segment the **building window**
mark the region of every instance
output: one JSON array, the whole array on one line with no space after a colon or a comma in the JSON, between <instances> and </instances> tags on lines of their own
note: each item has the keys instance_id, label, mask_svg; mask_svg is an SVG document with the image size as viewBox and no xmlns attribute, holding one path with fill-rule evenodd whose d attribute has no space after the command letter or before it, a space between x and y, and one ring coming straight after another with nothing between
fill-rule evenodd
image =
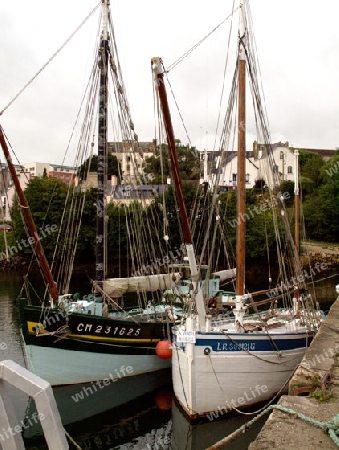
<instances>
[{"instance_id":1,"label":"building window","mask_svg":"<svg viewBox=\"0 0 339 450\"><path fill-rule=\"evenodd\" d=\"M237 180L237 174L233 173L232 176L232 184L235 185Z\"/></svg>"},{"instance_id":2,"label":"building window","mask_svg":"<svg viewBox=\"0 0 339 450\"><path fill-rule=\"evenodd\" d=\"M273 171L274 173L278 173L278 169L279 169L277 165L274 165L273 167Z\"/></svg>"},{"instance_id":3,"label":"building window","mask_svg":"<svg viewBox=\"0 0 339 450\"><path fill-rule=\"evenodd\" d=\"M288 173L290 174L294 173L293 172L292 166L288 166Z\"/></svg>"},{"instance_id":4,"label":"building window","mask_svg":"<svg viewBox=\"0 0 339 450\"><path fill-rule=\"evenodd\" d=\"M247 172L245 179L247 184L248 183L249 183L250 174L248 173Z\"/></svg>"},{"instance_id":5,"label":"building window","mask_svg":"<svg viewBox=\"0 0 339 450\"><path fill-rule=\"evenodd\" d=\"M280 159L283 160L284 158L284 153L282 150L280 153Z\"/></svg>"}]
</instances>

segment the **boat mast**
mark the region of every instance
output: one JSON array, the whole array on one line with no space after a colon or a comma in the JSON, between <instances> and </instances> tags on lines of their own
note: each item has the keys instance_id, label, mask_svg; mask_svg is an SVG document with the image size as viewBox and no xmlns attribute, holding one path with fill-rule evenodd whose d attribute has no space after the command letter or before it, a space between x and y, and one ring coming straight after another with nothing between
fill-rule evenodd
<instances>
[{"instance_id":1,"label":"boat mast","mask_svg":"<svg viewBox=\"0 0 339 450\"><path fill-rule=\"evenodd\" d=\"M55 283L47 260L44 253L36 227L30 210L26 199L22 189L13 164L3 132L1 125L0 128L0 143L4 153L12 179L16 189L16 192L19 198L21 208L24 214L29 231L34 241L35 251L46 282L48 285L49 293L54 302L57 302L59 295L57 287Z\"/></svg>"},{"instance_id":2,"label":"boat mast","mask_svg":"<svg viewBox=\"0 0 339 450\"><path fill-rule=\"evenodd\" d=\"M183 232L185 243L187 245L192 245L192 240L185 203L183 194L182 181L180 175L179 165L175 145L175 140L167 98L166 87L165 89L163 70L162 62L161 58L152 58L153 69L155 73L161 107L162 109L163 117L166 133L169 152L174 181L175 190L178 202L179 211L182 222Z\"/></svg>"},{"instance_id":3,"label":"boat mast","mask_svg":"<svg viewBox=\"0 0 339 450\"><path fill-rule=\"evenodd\" d=\"M295 157L295 173L294 194L295 218L295 244L298 257L299 255L300 246L299 229L299 151L295 149L294 153Z\"/></svg>"},{"instance_id":4,"label":"boat mast","mask_svg":"<svg viewBox=\"0 0 339 450\"><path fill-rule=\"evenodd\" d=\"M245 216L245 158L246 154L245 119L245 77L246 73L245 48L244 41L245 37L244 8L243 0L240 0L239 40L238 69L238 144L237 167L237 214L238 224L236 230L236 247L237 251L236 260L237 275L236 280L236 295L244 295L245 277L245 221L243 220Z\"/></svg>"},{"instance_id":5,"label":"boat mast","mask_svg":"<svg viewBox=\"0 0 339 450\"><path fill-rule=\"evenodd\" d=\"M245 169L246 145L245 126L246 122L245 111L246 94L245 89L246 62L245 47L245 37L244 1L240 0L239 32L238 41L238 133L237 175L236 191L237 203L236 251L236 269L237 273L236 280L236 305L234 312L236 319L241 325L244 313L243 302L243 298L245 286L245 193Z\"/></svg>"},{"instance_id":6,"label":"boat mast","mask_svg":"<svg viewBox=\"0 0 339 450\"><path fill-rule=\"evenodd\" d=\"M107 83L108 75L108 60L109 56L108 35L108 8L109 0L102 0L102 33L99 51L100 86L99 89L99 108L98 131L98 167L97 178L98 182L97 201L97 220L96 253L96 281L100 283L104 280L106 273L106 263L105 259L106 245L105 221L106 211L106 197L105 199L107 176L106 177L107 165L107 119L108 87Z\"/></svg>"},{"instance_id":7,"label":"boat mast","mask_svg":"<svg viewBox=\"0 0 339 450\"><path fill-rule=\"evenodd\" d=\"M192 281L197 292L196 299L196 303L201 329L205 326L205 317L206 315L201 290L198 289L198 273L195 253L183 194L182 181L180 176L179 165L175 144L175 140L167 98L166 88L164 82L164 71L161 58L156 57L151 60L152 64L152 68L155 75L155 80L158 91L166 133L172 171L173 175L175 190L178 203L179 211L183 232L190 268Z\"/></svg>"}]
</instances>

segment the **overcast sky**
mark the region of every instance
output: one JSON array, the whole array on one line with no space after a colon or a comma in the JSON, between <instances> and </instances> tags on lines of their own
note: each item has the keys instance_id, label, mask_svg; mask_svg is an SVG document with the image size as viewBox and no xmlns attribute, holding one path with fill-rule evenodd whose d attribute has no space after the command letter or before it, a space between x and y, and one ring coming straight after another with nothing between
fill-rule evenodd
<instances>
[{"instance_id":1,"label":"overcast sky","mask_svg":"<svg viewBox=\"0 0 339 450\"><path fill-rule=\"evenodd\" d=\"M266 105L273 142L288 141L293 147L332 149L339 147L339 25L339 0L250 0ZM140 141L151 141L154 136L154 114L150 59L154 56L161 56L167 68L231 13L233 0L173 0L169 2L150 0L111 0L111 8L124 79L136 132ZM93 57L94 41L99 15L99 9L62 52L0 117L0 121L21 163L37 161L61 164L80 103ZM46 62L96 5L99 0L60 0L56 2L17 0L12 2L4 1L0 2L0 111L4 108L28 81ZM186 126L191 144L201 150L213 148L214 138L230 22L228 21L188 57L169 73L169 79ZM175 134L184 144L188 139L182 127L175 121ZM246 143L249 151L252 147L251 135Z\"/></svg>"}]
</instances>

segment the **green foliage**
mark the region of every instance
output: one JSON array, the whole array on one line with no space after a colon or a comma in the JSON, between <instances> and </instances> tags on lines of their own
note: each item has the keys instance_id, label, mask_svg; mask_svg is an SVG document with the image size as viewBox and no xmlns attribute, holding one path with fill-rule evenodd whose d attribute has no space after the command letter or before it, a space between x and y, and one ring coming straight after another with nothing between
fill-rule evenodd
<instances>
[{"instance_id":1,"label":"green foliage","mask_svg":"<svg viewBox=\"0 0 339 450\"><path fill-rule=\"evenodd\" d=\"M293 205L294 197L294 182L289 180L286 180L281 183L279 187L279 191L284 194L288 193L288 195L284 195L285 201L285 205L287 206L291 206Z\"/></svg>"},{"instance_id":2,"label":"green foliage","mask_svg":"<svg viewBox=\"0 0 339 450\"><path fill-rule=\"evenodd\" d=\"M311 398L315 398L318 402L319 403L324 403L328 402L335 397L334 394L330 393L323 393L323 392L320 388L316 388L314 391L309 394L310 399Z\"/></svg>"},{"instance_id":3,"label":"green foliage","mask_svg":"<svg viewBox=\"0 0 339 450\"><path fill-rule=\"evenodd\" d=\"M178 208L173 186L171 184L164 195L165 199L166 209L162 206L162 196L156 198L148 208L143 210L138 202L126 207L112 203L107 208L108 222L107 226L108 236L108 260L111 261L130 256L131 246L133 251L149 244L150 240L157 241L154 237L161 239L165 232L169 237L168 248L174 248L183 242L182 232L179 225ZM339 242L339 164L339 153L326 163L321 161L312 154L302 156L303 176L316 188L309 189L303 207L307 236L311 239L330 242ZM255 257L266 256L268 244L271 254L275 254L276 244L272 220L274 205L269 205L270 200L267 189L253 189L246 190L246 257ZM29 182L25 194L38 230L43 229L46 225L59 227L67 193L68 186L58 179L49 177L37 177ZM196 246L197 254L200 254L205 234L205 225L209 219L209 212L212 199L210 192L206 192L195 183L184 183L183 188L188 217L193 225L193 240ZM77 247L76 262L93 262L95 258L96 211L97 189L91 189L87 192L82 218L81 228ZM228 242L234 247L235 241L236 199L235 191L219 194L221 219ZM200 169L199 155L195 154L192 150L178 144L182 173L189 177L199 177ZM22 239L27 240L17 200L12 209L13 231L6 233L8 245L13 246ZM57 233L45 237L42 243L47 257L51 256L54 249ZM136 229L144 228L141 235L143 242L134 241L126 225L131 219ZM294 186L293 182L285 181L279 187L280 192L289 192L292 204ZM154 170L161 159L155 156L150 159L149 170ZM147 216L155 230L145 226ZM31 249L22 245L22 252L27 253ZM167 152L166 146L162 146L160 151ZM160 244L155 242L154 246L155 252ZM0 251L5 247L0 243ZM135 219L134 212L139 211Z\"/></svg>"},{"instance_id":4,"label":"green foliage","mask_svg":"<svg viewBox=\"0 0 339 450\"><path fill-rule=\"evenodd\" d=\"M59 228L62 215L64 208L64 204L68 189L68 187L64 182L52 177L36 177L30 180L25 191L25 195L36 227L39 235L48 227ZM17 197L13 205L11 212L16 238L19 242L23 239L27 243L27 238L21 216ZM57 232L54 232L43 238L43 246L46 256L51 256L55 246L57 236ZM22 246L24 253L30 253L30 247Z\"/></svg>"},{"instance_id":5,"label":"green foliage","mask_svg":"<svg viewBox=\"0 0 339 450\"><path fill-rule=\"evenodd\" d=\"M246 189L246 212L243 219L236 218L236 190L220 195L220 202L221 200L220 210L225 212L225 216L224 223L228 239L230 244L235 248L236 236L236 222L240 220L244 220L246 229L246 258L267 256L267 245L273 255L276 249L275 240L275 234L272 220L274 204L273 206L267 192L255 189Z\"/></svg>"},{"instance_id":6,"label":"green foliage","mask_svg":"<svg viewBox=\"0 0 339 450\"><path fill-rule=\"evenodd\" d=\"M88 166L91 160L89 172L97 172L98 168L98 155L93 155L91 159L89 158L80 166L77 172L77 176L83 180L87 180ZM107 158L107 179L110 179L112 175L117 176L120 180L120 165L115 155L108 153Z\"/></svg>"},{"instance_id":7,"label":"green foliage","mask_svg":"<svg viewBox=\"0 0 339 450\"><path fill-rule=\"evenodd\" d=\"M168 243L171 248L183 242L179 225L180 220L179 216L179 212L176 200L175 191L173 185L170 185L164 195L164 200L166 207L166 231L170 239ZM196 184L183 183L183 192L188 218L193 215L193 207L196 196L197 188ZM162 205L163 201L163 196L156 198L154 202L148 207L155 210L155 215L159 215L162 219L163 207ZM158 223L162 229L163 226L163 222Z\"/></svg>"},{"instance_id":8,"label":"green foliage","mask_svg":"<svg viewBox=\"0 0 339 450\"><path fill-rule=\"evenodd\" d=\"M312 194L306 198L303 208L305 219L306 232L309 238L316 240L320 240L330 242L339 242L339 212L338 208L339 200L339 155L335 155L331 160L321 166L320 175L322 182Z\"/></svg>"},{"instance_id":9,"label":"green foliage","mask_svg":"<svg viewBox=\"0 0 339 450\"><path fill-rule=\"evenodd\" d=\"M17 236L14 229L11 231L0 230L0 260L2 260L6 258L6 248L7 246L9 256L16 253L17 243Z\"/></svg>"},{"instance_id":10,"label":"green foliage","mask_svg":"<svg viewBox=\"0 0 339 450\"><path fill-rule=\"evenodd\" d=\"M95 258L96 234L96 226L97 210L96 206L97 200L97 188L90 188L86 193L86 198L82 215L80 232L77 244L76 261L81 263L88 262L93 262Z\"/></svg>"},{"instance_id":11,"label":"green foliage","mask_svg":"<svg viewBox=\"0 0 339 450\"><path fill-rule=\"evenodd\" d=\"M325 163L323 157L315 153L302 150L301 149L299 159L301 180L303 189L306 188L303 191L304 196L315 191L318 188L322 181L322 168Z\"/></svg>"},{"instance_id":12,"label":"green foliage","mask_svg":"<svg viewBox=\"0 0 339 450\"><path fill-rule=\"evenodd\" d=\"M315 398L318 402L319 403L323 403L327 402L335 397L332 393L326 392L324 388L322 386L322 381L320 375L316 373L312 376L311 380L314 391L309 394L310 399L311 398Z\"/></svg>"},{"instance_id":13,"label":"green foliage","mask_svg":"<svg viewBox=\"0 0 339 450\"><path fill-rule=\"evenodd\" d=\"M146 179L148 178L154 184L163 184L167 177L171 177L170 162L170 158L167 145L166 144L162 144L157 155L153 155L150 157L146 158L146 166L144 170L146 174ZM181 180L196 180L200 179L200 154L194 147L182 146L178 139L176 142L176 149L180 172Z\"/></svg>"},{"instance_id":14,"label":"green foliage","mask_svg":"<svg viewBox=\"0 0 339 450\"><path fill-rule=\"evenodd\" d=\"M108 222L108 226L107 230L108 236L108 251L109 261L117 260L126 258L128 254L128 242L127 219L129 214L128 211L130 209L122 205L116 205L112 203L107 207Z\"/></svg>"}]
</instances>

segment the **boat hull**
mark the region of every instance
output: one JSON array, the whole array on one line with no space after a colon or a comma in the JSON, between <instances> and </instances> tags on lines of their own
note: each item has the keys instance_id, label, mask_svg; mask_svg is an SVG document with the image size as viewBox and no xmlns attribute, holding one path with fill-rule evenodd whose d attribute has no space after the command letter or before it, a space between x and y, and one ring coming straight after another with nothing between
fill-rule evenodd
<instances>
[{"instance_id":1,"label":"boat hull","mask_svg":"<svg viewBox=\"0 0 339 450\"><path fill-rule=\"evenodd\" d=\"M170 367L169 360L162 360L155 355L135 355L119 354L93 353L48 347L44 347L32 345L25 345L28 369L48 382L53 386L93 382L100 380L107 380L107 382L113 383L121 378L138 375L161 370Z\"/></svg>"},{"instance_id":2,"label":"boat hull","mask_svg":"<svg viewBox=\"0 0 339 450\"><path fill-rule=\"evenodd\" d=\"M51 312L43 316L41 307L27 306L22 300L20 306L21 329L27 365L32 372L49 382L52 386L83 383L101 380L111 380L129 376L133 376L169 368L171 363L170 359L165 360L160 358L156 355L156 345L163 338L168 326L161 322L139 322L132 320L121 320L104 317L74 313L66 317L59 312Z\"/></svg>"},{"instance_id":3,"label":"boat hull","mask_svg":"<svg viewBox=\"0 0 339 450\"><path fill-rule=\"evenodd\" d=\"M175 342L175 333L172 360L172 373L174 392L177 400L190 419L210 415L213 419L216 413L225 413L259 404L272 398L275 394L283 392L287 387L287 382L301 360L313 337L305 332L274 335L260 334L251 336L247 334L227 333L216 332L202 333L196 332L196 343L179 344Z\"/></svg>"}]
</instances>

